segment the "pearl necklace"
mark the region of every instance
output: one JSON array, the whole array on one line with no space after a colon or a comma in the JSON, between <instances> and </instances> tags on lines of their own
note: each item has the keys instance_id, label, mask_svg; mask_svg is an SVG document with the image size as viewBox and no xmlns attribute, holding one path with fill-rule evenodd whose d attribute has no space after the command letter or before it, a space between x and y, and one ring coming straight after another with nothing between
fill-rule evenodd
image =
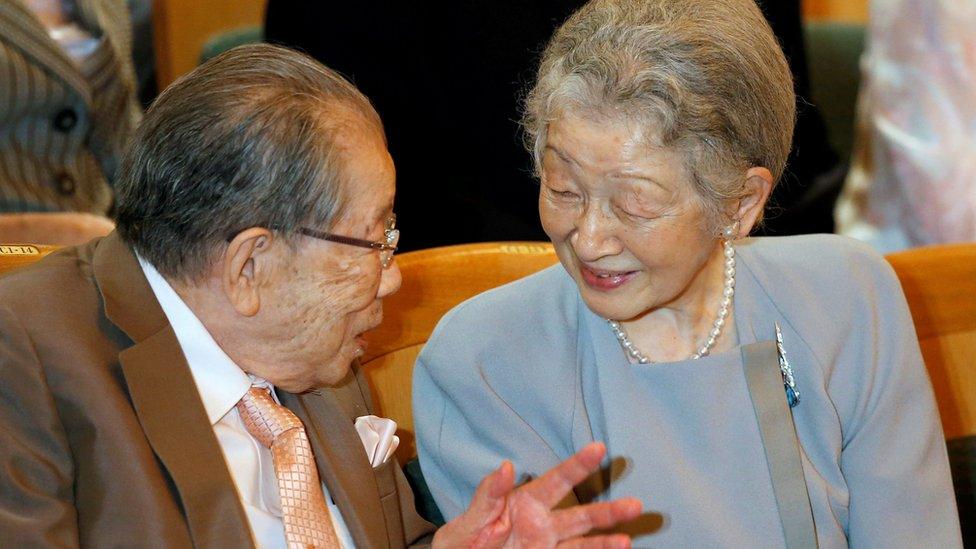
<instances>
[{"instance_id":1,"label":"pearl necklace","mask_svg":"<svg viewBox=\"0 0 976 549\"><path fill-rule=\"evenodd\" d=\"M723 295L718 313L708 337L704 344L689 359L698 359L707 355L721 334L733 300L735 280L735 252L731 238L734 232L731 228L725 231L726 238L723 243L725 263ZM647 364L651 362L631 341L618 321L610 319L606 319L618 341L625 351L637 362L641 364Z\"/></svg>"}]
</instances>

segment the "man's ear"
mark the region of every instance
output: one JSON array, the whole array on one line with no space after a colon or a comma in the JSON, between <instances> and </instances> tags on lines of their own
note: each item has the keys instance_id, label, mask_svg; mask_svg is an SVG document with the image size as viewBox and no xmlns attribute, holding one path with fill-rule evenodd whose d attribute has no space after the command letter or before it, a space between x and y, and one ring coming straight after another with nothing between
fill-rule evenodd
<instances>
[{"instance_id":1,"label":"man's ear","mask_svg":"<svg viewBox=\"0 0 976 549\"><path fill-rule=\"evenodd\" d=\"M765 205L770 196L774 182L771 172L765 167L752 167L746 173L746 180L744 186L744 194L738 201L737 207L733 213L733 219L739 221L739 228L735 238L748 236L761 219Z\"/></svg>"},{"instance_id":2,"label":"man's ear","mask_svg":"<svg viewBox=\"0 0 976 549\"><path fill-rule=\"evenodd\" d=\"M228 299L237 312L244 316L253 316L260 310L260 295L261 279L269 274L274 260L271 249L275 236L269 229L254 227L240 232L228 243L221 266L221 277L223 289Z\"/></svg>"}]
</instances>

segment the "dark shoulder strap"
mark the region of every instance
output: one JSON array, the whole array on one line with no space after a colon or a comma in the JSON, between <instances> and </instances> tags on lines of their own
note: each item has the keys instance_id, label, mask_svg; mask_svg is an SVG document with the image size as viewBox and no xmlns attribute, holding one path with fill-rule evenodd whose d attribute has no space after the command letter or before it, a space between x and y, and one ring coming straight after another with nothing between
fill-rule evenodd
<instances>
[{"instance_id":1,"label":"dark shoulder strap","mask_svg":"<svg viewBox=\"0 0 976 549\"><path fill-rule=\"evenodd\" d=\"M817 540L810 501L804 478L798 442L792 416L785 393L775 341L764 341L745 346L742 350L746 380L757 418L780 518L788 549L817 548Z\"/></svg>"}]
</instances>

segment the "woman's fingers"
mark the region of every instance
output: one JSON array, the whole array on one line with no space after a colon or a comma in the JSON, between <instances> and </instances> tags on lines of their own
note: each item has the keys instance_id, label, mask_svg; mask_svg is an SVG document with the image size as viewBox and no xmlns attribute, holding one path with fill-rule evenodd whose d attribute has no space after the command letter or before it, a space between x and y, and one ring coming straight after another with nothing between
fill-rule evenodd
<instances>
[{"instance_id":1,"label":"woman's fingers","mask_svg":"<svg viewBox=\"0 0 976 549\"><path fill-rule=\"evenodd\" d=\"M514 486L514 468L510 462L504 461L500 467L482 479L478 486L466 511L439 529L433 538L432 546L436 548L467 547L500 547L511 533L511 524L505 512L509 496Z\"/></svg>"},{"instance_id":2,"label":"woman's fingers","mask_svg":"<svg viewBox=\"0 0 976 549\"><path fill-rule=\"evenodd\" d=\"M467 510L440 530L434 540L437 546L462 545L472 547L492 547L504 545L517 531L551 540L572 538L559 547L602 548L630 547L629 537L622 535L578 537L595 528L609 528L617 524L637 517L641 510L641 502L634 498L585 505L563 510L550 510L575 486L598 468L606 452L605 445L593 442L537 479L526 484L513 493L515 472L513 465L507 461L481 481Z\"/></svg>"},{"instance_id":3,"label":"woman's fingers","mask_svg":"<svg viewBox=\"0 0 976 549\"><path fill-rule=\"evenodd\" d=\"M581 482L598 468L602 459L606 452L606 447L601 443L595 442L587 445L574 455L548 471L540 477L524 485L520 490L542 503L548 508L553 507L566 496L573 487Z\"/></svg>"},{"instance_id":4,"label":"woman's fingers","mask_svg":"<svg viewBox=\"0 0 976 549\"><path fill-rule=\"evenodd\" d=\"M472 519L477 525L483 525L497 518L505 507L507 495L511 492L514 486L514 468L510 461L504 461L500 467L482 479L475 491L468 509L464 514L467 518Z\"/></svg>"},{"instance_id":5,"label":"woman's fingers","mask_svg":"<svg viewBox=\"0 0 976 549\"><path fill-rule=\"evenodd\" d=\"M555 531L565 538L572 538L583 535L593 529L605 529L637 518L642 508L642 503L637 498L623 498L618 500L582 505L563 510L553 512L552 518Z\"/></svg>"},{"instance_id":6,"label":"woman's fingers","mask_svg":"<svg viewBox=\"0 0 976 549\"><path fill-rule=\"evenodd\" d=\"M557 545L557 549L629 549L631 546L631 540L627 535L619 534L610 535L587 537L579 537L564 541Z\"/></svg>"}]
</instances>

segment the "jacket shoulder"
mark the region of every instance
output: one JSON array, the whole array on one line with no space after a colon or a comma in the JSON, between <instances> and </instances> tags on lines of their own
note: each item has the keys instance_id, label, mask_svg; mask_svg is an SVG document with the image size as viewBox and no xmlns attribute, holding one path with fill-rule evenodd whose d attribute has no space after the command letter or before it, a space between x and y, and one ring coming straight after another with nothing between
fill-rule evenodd
<instances>
[{"instance_id":1,"label":"jacket shoulder","mask_svg":"<svg viewBox=\"0 0 976 549\"><path fill-rule=\"evenodd\" d=\"M59 310L66 307L65 296L78 290L83 286L89 286L94 290L92 278L91 262L93 251L93 243L81 246L62 248L34 263L20 268L0 276L0 301L14 312L35 310L42 306L54 306Z\"/></svg>"},{"instance_id":2,"label":"jacket shoulder","mask_svg":"<svg viewBox=\"0 0 976 549\"><path fill-rule=\"evenodd\" d=\"M817 291L817 295L850 295L855 297L869 287L886 286L897 282L894 271L883 257L865 243L846 237L835 235L820 234L785 237L768 237L751 239L737 248L740 259L767 290L774 291L778 290L794 292L806 288Z\"/></svg>"},{"instance_id":3,"label":"jacket shoulder","mask_svg":"<svg viewBox=\"0 0 976 549\"><path fill-rule=\"evenodd\" d=\"M737 249L743 275L754 279L760 293L765 295L775 309L765 312L781 315L829 373L831 366L860 347L870 347L874 337L887 337L904 329L911 331L911 319L900 283L893 270L884 258L867 245L849 238L832 235L810 235L806 236L753 239Z\"/></svg>"},{"instance_id":4,"label":"jacket shoulder","mask_svg":"<svg viewBox=\"0 0 976 549\"><path fill-rule=\"evenodd\" d=\"M555 333L564 331L565 322L576 322L577 294L575 284L560 263L526 277L482 293L460 304L447 313L439 322L427 344L436 346L454 340L472 342L471 335L477 334L477 348L490 347L504 341L513 342L529 335L538 338L545 338L549 333L548 328L559 326Z\"/></svg>"},{"instance_id":5,"label":"jacket shoulder","mask_svg":"<svg viewBox=\"0 0 976 549\"><path fill-rule=\"evenodd\" d=\"M849 237L831 234L812 234L805 235L778 237L757 237L746 240L738 249L759 260L773 261L786 265L793 264L810 268L832 268L854 259L872 262L884 262L883 257L866 243Z\"/></svg>"}]
</instances>

